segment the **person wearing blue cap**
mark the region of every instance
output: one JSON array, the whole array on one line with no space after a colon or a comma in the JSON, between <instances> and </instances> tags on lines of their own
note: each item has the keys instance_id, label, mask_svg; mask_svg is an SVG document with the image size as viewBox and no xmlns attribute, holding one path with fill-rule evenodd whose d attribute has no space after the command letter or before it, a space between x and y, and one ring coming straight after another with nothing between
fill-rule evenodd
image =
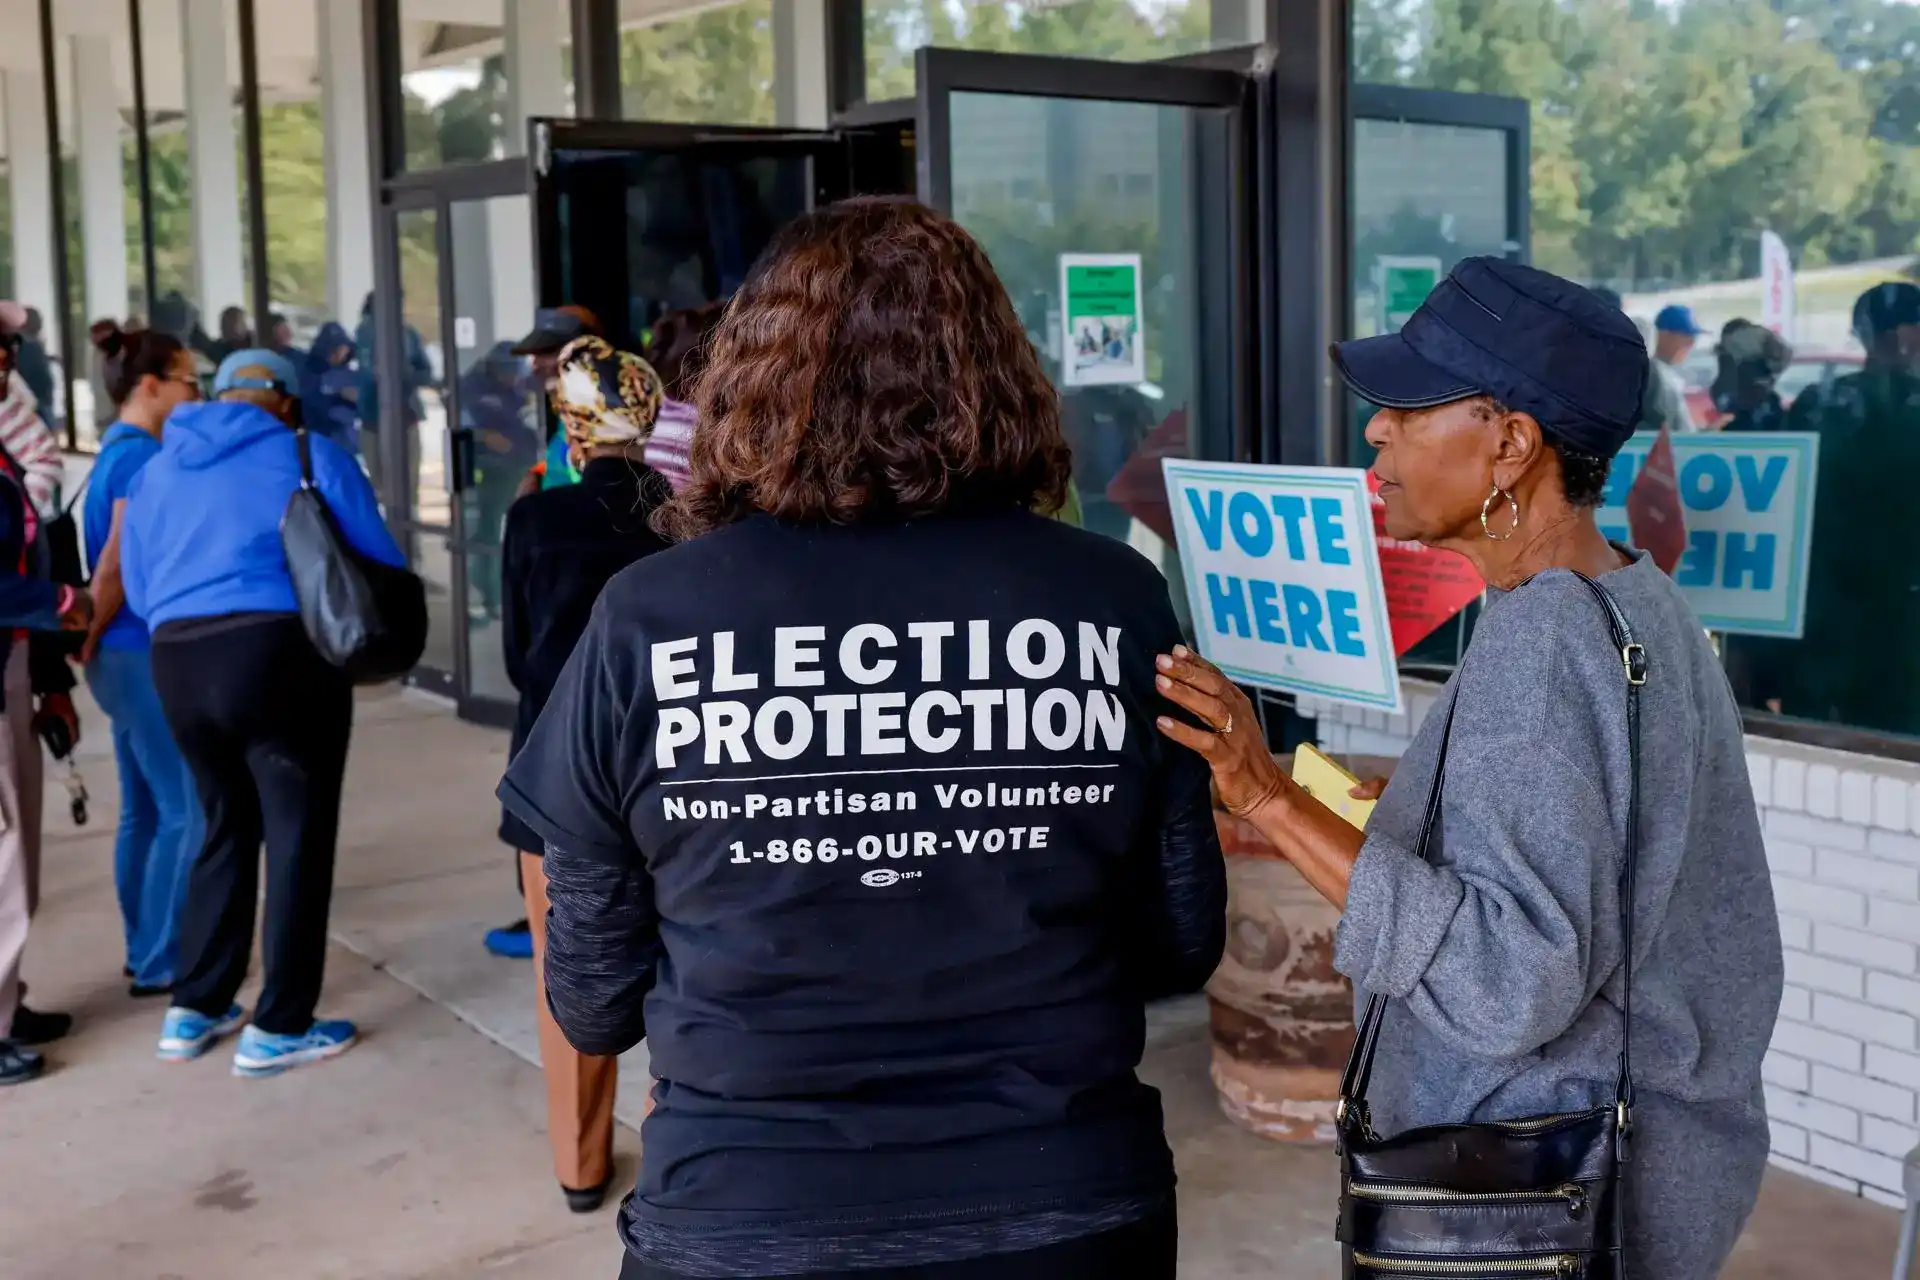
<instances>
[{"instance_id":1,"label":"person wearing blue cap","mask_svg":"<svg viewBox=\"0 0 1920 1280\"><path fill-rule=\"evenodd\" d=\"M1416 1128L1594 1114L1629 1135L1623 1200L1596 1178L1590 1212L1609 1217L1619 1209L1626 1260L1582 1255L1576 1270L1688 1280L1716 1277L1753 1207L1770 1149L1761 1073L1783 987L1783 965L1766 853L1748 777L1741 719L1706 633L1675 584L1649 557L1608 543L1595 519L1611 461L1636 429L1650 360L1633 322L1582 287L1522 265L1479 257L1462 261L1397 333L1338 344L1332 358L1349 387L1379 409L1368 424L1388 536L1463 554L1484 578L1491 597L1454 678L1386 784L1355 789L1380 800L1363 834L1298 788L1273 763L1251 702L1213 667L1184 648L1160 656L1161 690L1209 728L1163 718L1160 730L1208 759L1221 802L1256 826L1342 912L1334 959L1363 1002L1382 1001L1370 1084L1343 1109L1346 1139L1369 1147ZM1528 1240L1553 1240L1520 1196L1455 1217L1410 1206L1395 1261L1412 1272L1456 1270L1490 1240L1509 1271L1569 1273L1559 1249L1518 1258ZM1349 1223L1369 1232L1382 1208Z\"/></svg>"},{"instance_id":2,"label":"person wearing blue cap","mask_svg":"<svg viewBox=\"0 0 1920 1280\"><path fill-rule=\"evenodd\" d=\"M1687 384L1680 367L1693 351L1702 332L1691 308L1681 304L1671 304L1659 310L1654 322L1655 339L1652 369L1655 376L1649 380L1642 413L1642 428L1648 430L1666 429L1676 433L1696 430L1697 426L1686 403Z\"/></svg>"},{"instance_id":3,"label":"person wearing blue cap","mask_svg":"<svg viewBox=\"0 0 1920 1280\"><path fill-rule=\"evenodd\" d=\"M157 1052L164 1061L197 1059L218 1038L245 1025L232 1060L236 1075L265 1076L345 1051L356 1039L352 1023L314 1018L322 983L334 855L353 704L349 680L315 651L303 627L278 528L289 501L303 480L295 429L300 423L300 372L285 356L258 347L229 354L215 375L215 402L182 406L169 417L159 450L130 486L123 521L121 573L127 604L151 628L153 677L167 720L194 776L206 822L206 838L193 864L180 910L175 981ZM404 563L369 482L349 453L325 437L309 436L313 480L348 543L363 556L396 566ZM266 870L262 992L250 1024L235 998L248 972L263 840Z\"/></svg>"}]
</instances>

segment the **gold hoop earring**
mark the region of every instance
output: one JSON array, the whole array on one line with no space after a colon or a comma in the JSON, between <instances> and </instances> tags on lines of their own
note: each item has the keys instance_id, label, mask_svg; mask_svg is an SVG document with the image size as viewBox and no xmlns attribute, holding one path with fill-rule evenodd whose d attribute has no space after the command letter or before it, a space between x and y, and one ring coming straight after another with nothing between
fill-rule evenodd
<instances>
[{"instance_id":1,"label":"gold hoop earring","mask_svg":"<svg viewBox=\"0 0 1920 1280\"><path fill-rule=\"evenodd\" d=\"M1496 483L1483 503L1480 512L1480 522L1485 536L1491 540L1503 542L1509 539L1516 533L1521 520L1521 511L1516 498L1511 492L1501 489ZM1489 518L1495 502L1503 497L1507 504L1511 515L1510 527L1502 534L1496 534L1490 529Z\"/></svg>"}]
</instances>

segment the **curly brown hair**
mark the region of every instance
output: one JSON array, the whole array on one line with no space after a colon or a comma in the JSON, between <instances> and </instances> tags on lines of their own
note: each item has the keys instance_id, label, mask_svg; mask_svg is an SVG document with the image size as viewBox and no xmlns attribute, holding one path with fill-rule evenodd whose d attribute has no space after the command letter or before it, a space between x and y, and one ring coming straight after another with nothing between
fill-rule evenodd
<instances>
[{"instance_id":1,"label":"curly brown hair","mask_svg":"<svg viewBox=\"0 0 1920 1280\"><path fill-rule=\"evenodd\" d=\"M763 511L791 522L844 524L903 520L944 512L1019 507L1054 511L1064 503L1071 457L1060 428L1058 399L1000 281L979 244L953 221L908 198L855 198L805 215L779 231L715 331L693 396L700 420L690 448L690 481L656 516L656 526L668 536L686 539Z\"/></svg>"}]
</instances>

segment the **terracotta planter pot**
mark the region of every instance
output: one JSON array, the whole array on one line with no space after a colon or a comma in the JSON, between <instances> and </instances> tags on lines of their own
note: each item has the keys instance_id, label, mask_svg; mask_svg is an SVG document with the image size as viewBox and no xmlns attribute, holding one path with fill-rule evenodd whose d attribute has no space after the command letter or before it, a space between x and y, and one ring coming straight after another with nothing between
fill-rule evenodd
<instances>
[{"instance_id":1,"label":"terracotta planter pot","mask_svg":"<svg viewBox=\"0 0 1920 1280\"><path fill-rule=\"evenodd\" d=\"M1351 984L1332 967L1338 913L1248 822L1215 810L1230 879L1226 955L1207 988L1213 1044L1211 1074L1224 1112L1236 1123L1260 1135L1287 1142L1332 1143L1340 1073L1354 1039ZM1357 760L1348 763L1360 777L1388 771L1391 761Z\"/></svg>"}]
</instances>

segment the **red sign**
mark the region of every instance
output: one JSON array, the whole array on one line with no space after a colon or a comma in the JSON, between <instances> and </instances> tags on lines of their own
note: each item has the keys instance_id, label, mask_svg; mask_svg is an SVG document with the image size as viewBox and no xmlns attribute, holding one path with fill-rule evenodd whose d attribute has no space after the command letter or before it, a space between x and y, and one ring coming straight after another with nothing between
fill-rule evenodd
<instances>
[{"instance_id":1,"label":"red sign","mask_svg":"<svg viewBox=\"0 0 1920 1280\"><path fill-rule=\"evenodd\" d=\"M1646 551L1663 571L1671 575L1687 548L1684 508L1678 493L1675 457L1669 432L1664 426L1641 466L1627 497L1626 505L1631 540L1635 546Z\"/></svg>"},{"instance_id":2,"label":"red sign","mask_svg":"<svg viewBox=\"0 0 1920 1280\"><path fill-rule=\"evenodd\" d=\"M1371 472L1367 474L1390 627L1397 656L1403 655L1482 594L1486 585L1470 562L1456 553L1387 538L1384 526L1385 505L1378 494L1378 481Z\"/></svg>"}]
</instances>

